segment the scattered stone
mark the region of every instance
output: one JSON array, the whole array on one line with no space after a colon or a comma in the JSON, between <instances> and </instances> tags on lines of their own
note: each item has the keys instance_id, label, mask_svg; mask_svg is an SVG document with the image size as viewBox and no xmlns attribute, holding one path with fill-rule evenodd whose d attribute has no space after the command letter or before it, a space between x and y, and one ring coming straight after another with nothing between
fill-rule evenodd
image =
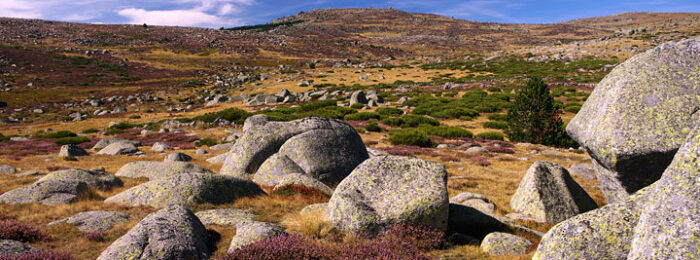
<instances>
[{"instance_id":1,"label":"scattered stone","mask_svg":"<svg viewBox=\"0 0 700 260\"><path fill-rule=\"evenodd\" d=\"M197 212L196 215L204 225L236 226L243 222L248 221L252 221L258 216L252 213L247 210L232 208L226 208L224 209L216 209L201 211Z\"/></svg>"},{"instance_id":2,"label":"scattered stone","mask_svg":"<svg viewBox=\"0 0 700 260\"><path fill-rule=\"evenodd\" d=\"M483 154L488 153L490 152L486 149L482 147L471 147L466 150L467 155L468 154L470 155Z\"/></svg>"},{"instance_id":3,"label":"scattered stone","mask_svg":"<svg viewBox=\"0 0 700 260\"><path fill-rule=\"evenodd\" d=\"M697 111L700 101L697 96L700 91L700 72L697 68L700 57L700 37L693 37L681 41L669 42L631 58L614 68L595 88L581 109L567 126L567 133L586 149L596 164L597 177L608 202L624 201L632 193L658 180L671 161L678 148L684 143L688 131L700 121L700 115Z\"/></svg>"},{"instance_id":4,"label":"scattered stone","mask_svg":"<svg viewBox=\"0 0 700 260\"><path fill-rule=\"evenodd\" d=\"M415 158L395 156L379 156L368 159L357 167L351 174L338 185L328 204L326 215L332 224L339 229L353 233L376 233L384 226L401 222L411 222L442 230L446 230L449 211L447 192L447 173L443 165Z\"/></svg>"},{"instance_id":5,"label":"scattered stone","mask_svg":"<svg viewBox=\"0 0 700 260\"><path fill-rule=\"evenodd\" d=\"M139 152L138 148L133 144L128 142L116 142L118 143L113 143L100 150L100 151L96 153L99 155L128 155L135 154Z\"/></svg>"},{"instance_id":6,"label":"scattered stone","mask_svg":"<svg viewBox=\"0 0 700 260\"><path fill-rule=\"evenodd\" d=\"M64 181L69 181L82 182L86 183L89 187L94 187L105 190L108 190L116 186L122 186L123 182L118 178L113 175L104 172L94 171L79 169L66 169L52 172L38 180L38 182L53 180Z\"/></svg>"},{"instance_id":7,"label":"scattered stone","mask_svg":"<svg viewBox=\"0 0 700 260\"><path fill-rule=\"evenodd\" d=\"M532 242L528 240L515 235L499 232L495 232L487 235L483 240L480 246L481 250L486 253L490 255L515 255L526 254L530 246L532 246Z\"/></svg>"},{"instance_id":8,"label":"scattered stone","mask_svg":"<svg viewBox=\"0 0 700 260\"><path fill-rule=\"evenodd\" d=\"M496 207L494 203L490 200L484 196L480 194L468 192L464 192L450 198L449 202L454 204L458 204L474 208L487 214L492 215L494 212Z\"/></svg>"},{"instance_id":9,"label":"scattered stone","mask_svg":"<svg viewBox=\"0 0 700 260\"><path fill-rule=\"evenodd\" d=\"M230 156L231 158L231 152L226 152L212 157L206 160L208 162L214 164L224 163Z\"/></svg>"},{"instance_id":10,"label":"scattered stone","mask_svg":"<svg viewBox=\"0 0 700 260\"><path fill-rule=\"evenodd\" d=\"M16 168L9 165L3 164L4 165L0 165L0 174L14 174L18 171L17 170Z\"/></svg>"},{"instance_id":11,"label":"scattered stone","mask_svg":"<svg viewBox=\"0 0 700 260\"><path fill-rule=\"evenodd\" d=\"M136 162L131 162L124 165L115 173L115 176L133 178L147 178L151 180L170 177L188 173L206 173L213 174L214 172L204 167L187 162L166 162L144 161L134 161Z\"/></svg>"},{"instance_id":12,"label":"scattered stone","mask_svg":"<svg viewBox=\"0 0 700 260\"><path fill-rule=\"evenodd\" d=\"M581 177L586 179L593 180L595 179L595 171L593 167L593 164L589 163L584 163L586 164L575 164L571 166L568 170L572 175Z\"/></svg>"},{"instance_id":13,"label":"scattered stone","mask_svg":"<svg viewBox=\"0 0 700 260\"><path fill-rule=\"evenodd\" d=\"M48 226L66 223L77 227L78 230L85 232L96 232L110 230L115 224L126 221L131 217L125 213L106 211L89 211L87 212L82 212L70 217L48 223Z\"/></svg>"},{"instance_id":14,"label":"scattered stone","mask_svg":"<svg viewBox=\"0 0 700 260\"><path fill-rule=\"evenodd\" d=\"M173 150L173 148L167 144L162 142L157 142L152 145L151 150L152 151L158 152L162 152L166 150Z\"/></svg>"},{"instance_id":15,"label":"scattered stone","mask_svg":"<svg viewBox=\"0 0 700 260\"><path fill-rule=\"evenodd\" d=\"M105 203L114 203L135 206L145 205L155 207L165 207L172 204L202 204L206 203L215 204L229 203L243 197L251 197L265 193L257 185L250 181L230 176L226 176L201 173L186 173L153 180L143 184L133 187L125 191L106 199Z\"/></svg>"},{"instance_id":16,"label":"scattered stone","mask_svg":"<svg viewBox=\"0 0 700 260\"><path fill-rule=\"evenodd\" d=\"M232 142L233 143L228 143L218 144L210 147L209 149L216 150L229 150L236 144Z\"/></svg>"},{"instance_id":17,"label":"scattered stone","mask_svg":"<svg viewBox=\"0 0 700 260\"><path fill-rule=\"evenodd\" d=\"M3 239L0 239L0 256L6 256L12 258L34 251L36 251L36 249L19 241Z\"/></svg>"},{"instance_id":18,"label":"scattered stone","mask_svg":"<svg viewBox=\"0 0 700 260\"><path fill-rule=\"evenodd\" d=\"M233 238L229 247L228 252L232 252L242 247L256 242L264 239L277 236L286 234L282 227L271 223L254 221L247 221L237 225L236 234Z\"/></svg>"},{"instance_id":19,"label":"scattered stone","mask_svg":"<svg viewBox=\"0 0 700 260\"><path fill-rule=\"evenodd\" d=\"M141 146L140 142L127 140L118 138L105 138L100 140L99 140L92 149L95 150L100 150L106 147L111 144L115 143L124 142L132 143L135 146Z\"/></svg>"},{"instance_id":20,"label":"scattered stone","mask_svg":"<svg viewBox=\"0 0 700 260\"><path fill-rule=\"evenodd\" d=\"M209 237L207 230L195 215L188 209L181 205L172 205L149 215L137 224L126 234L118 239L99 255L98 260L131 259L208 259L210 255L208 243Z\"/></svg>"},{"instance_id":21,"label":"scattered stone","mask_svg":"<svg viewBox=\"0 0 700 260\"><path fill-rule=\"evenodd\" d=\"M180 162L184 162L191 161L192 159L192 157L184 153L180 152L174 152L176 153L171 153L167 155L164 159L164 162L176 162L176 161Z\"/></svg>"},{"instance_id":22,"label":"scattered stone","mask_svg":"<svg viewBox=\"0 0 700 260\"><path fill-rule=\"evenodd\" d=\"M542 161L537 161L530 167L521 181L519 186L511 200L511 208L527 215L539 222L557 223L581 213L597 208L597 204L571 177L566 169L559 165L554 163Z\"/></svg>"},{"instance_id":23,"label":"scattered stone","mask_svg":"<svg viewBox=\"0 0 700 260\"><path fill-rule=\"evenodd\" d=\"M304 207L300 212L302 214L306 214L314 212L322 211L325 212L327 208L328 204L329 203L318 203L314 204L311 204Z\"/></svg>"},{"instance_id":24,"label":"scattered stone","mask_svg":"<svg viewBox=\"0 0 700 260\"><path fill-rule=\"evenodd\" d=\"M77 181L50 180L46 181L38 181L28 186L8 191L0 195L0 203L17 204L23 204L40 203L46 205L70 204L76 201L78 196L84 193L88 190L88 186L85 182Z\"/></svg>"},{"instance_id":25,"label":"scattered stone","mask_svg":"<svg viewBox=\"0 0 700 260\"><path fill-rule=\"evenodd\" d=\"M203 148L200 148L196 150L195 154L199 155L208 154L208 151Z\"/></svg>"},{"instance_id":26,"label":"scattered stone","mask_svg":"<svg viewBox=\"0 0 700 260\"><path fill-rule=\"evenodd\" d=\"M380 156L384 156L389 155L389 154L381 150L367 147L367 151L370 157Z\"/></svg>"},{"instance_id":27,"label":"scattered stone","mask_svg":"<svg viewBox=\"0 0 700 260\"><path fill-rule=\"evenodd\" d=\"M84 149L76 145L72 144L68 144L62 146L58 155L60 157L70 157L85 156L90 155Z\"/></svg>"},{"instance_id":28,"label":"scattered stone","mask_svg":"<svg viewBox=\"0 0 700 260\"><path fill-rule=\"evenodd\" d=\"M16 174L17 177L24 177L37 176L41 176L45 175L44 173L37 171L27 171L22 173Z\"/></svg>"}]
</instances>

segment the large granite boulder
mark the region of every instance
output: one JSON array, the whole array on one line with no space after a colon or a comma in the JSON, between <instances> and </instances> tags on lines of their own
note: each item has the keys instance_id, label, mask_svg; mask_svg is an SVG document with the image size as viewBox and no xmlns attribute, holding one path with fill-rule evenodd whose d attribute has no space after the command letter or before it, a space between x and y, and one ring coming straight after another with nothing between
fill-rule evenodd
<instances>
[{"instance_id":1,"label":"large granite boulder","mask_svg":"<svg viewBox=\"0 0 700 260\"><path fill-rule=\"evenodd\" d=\"M490 255L515 255L526 254L532 244L530 241L521 237L507 233L498 232L494 232L487 235L482 241L480 247L482 251Z\"/></svg>"},{"instance_id":2,"label":"large granite boulder","mask_svg":"<svg viewBox=\"0 0 700 260\"><path fill-rule=\"evenodd\" d=\"M111 229L115 224L129 220L130 216L124 213L108 211L89 211L87 212L82 212L70 217L51 222L48 225L68 224L77 227L78 230L85 232L92 232L105 231Z\"/></svg>"},{"instance_id":3,"label":"large granite boulder","mask_svg":"<svg viewBox=\"0 0 700 260\"><path fill-rule=\"evenodd\" d=\"M114 143L110 144L96 153L99 155L128 155L135 154L139 152L140 152L137 147L133 144L129 142L116 142L118 143Z\"/></svg>"},{"instance_id":4,"label":"large granite boulder","mask_svg":"<svg viewBox=\"0 0 700 260\"><path fill-rule=\"evenodd\" d=\"M608 203L625 200L630 194L658 180L671 161L678 148L685 142L686 133L700 120L698 109L700 105L700 71L698 67L700 59L700 36L680 41L665 43L653 49L633 57L618 66L599 83L578 113L567 126L567 133L587 150L596 163L597 176Z\"/></svg>"},{"instance_id":5,"label":"large granite boulder","mask_svg":"<svg viewBox=\"0 0 700 260\"><path fill-rule=\"evenodd\" d=\"M464 205L476 209L485 213L491 215L493 214L496 208L495 204L489 199L484 196L485 195L475 193L467 192L463 192L449 199L450 203Z\"/></svg>"},{"instance_id":6,"label":"large granite boulder","mask_svg":"<svg viewBox=\"0 0 700 260\"><path fill-rule=\"evenodd\" d=\"M330 221L335 227L348 232L360 234L370 234L375 233L388 225L404 222L420 224L440 230L446 231L449 211L447 192L447 174L444 165L415 158L395 156L377 156L369 159L361 164L346 178L338 185L327 206L326 215Z\"/></svg>"},{"instance_id":7,"label":"large granite boulder","mask_svg":"<svg viewBox=\"0 0 700 260\"><path fill-rule=\"evenodd\" d=\"M266 180L260 185L271 186L277 185L279 177L293 173L304 174L327 183L337 183L347 176L356 166L369 157L361 139L353 127L341 120L312 117L286 122L270 122L265 115L259 115L248 118L245 122L243 135L231 149L231 154L227 159L221 169L221 174L241 177L255 174L255 180Z\"/></svg>"},{"instance_id":8,"label":"large granite boulder","mask_svg":"<svg viewBox=\"0 0 700 260\"><path fill-rule=\"evenodd\" d=\"M571 177L565 168L555 163L543 161L537 161L530 167L521 181L519 186L512 198L510 203L511 208L528 216L539 222L557 223L584 212L597 208L597 204Z\"/></svg>"},{"instance_id":9,"label":"large granite boulder","mask_svg":"<svg viewBox=\"0 0 700 260\"><path fill-rule=\"evenodd\" d=\"M671 164L666 170L660 180L655 184L655 188L649 196L649 201L644 205L639 222L636 227L631 250L627 259L695 259L700 258L700 122L690 134L686 142L679 150Z\"/></svg>"},{"instance_id":10,"label":"large granite boulder","mask_svg":"<svg viewBox=\"0 0 700 260\"><path fill-rule=\"evenodd\" d=\"M209 225L236 226L241 223L254 220L258 216L246 210L242 209L230 208L225 208L221 209L215 209L200 211L195 214L200 220L204 225Z\"/></svg>"},{"instance_id":11,"label":"large granite boulder","mask_svg":"<svg viewBox=\"0 0 700 260\"><path fill-rule=\"evenodd\" d=\"M88 186L103 189L110 189L116 186L122 186L123 184L121 180L113 175L104 172L98 171L79 169L69 169L56 171L52 172L38 180L39 182L53 180L70 181L85 182Z\"/></svg>"},{"instance_id":12,"label":"large granite boulder","mask_svg":"<svg viewBox=\"0 0 700 260\"><path fill-rule=\"evenodd\" d=\"M118 239L100 254L97 260L138 259L208 259L210 255L208 232L204 226L190 210L181 205L172 205L149 215L137 224L126 234Z\"/></svg>"},{"instance_id":13,"label":"large granite boulder","mask_svg":"<svg viewBox=\"0 0 700 260\"><path fill-rule=\"evenodd\" d=\"M74 180L48 180L44 181L38 181L28 186L8 191L0 195L0 203L17 204L23 204L38 203L46 205L52 205L67 204L75 202L78 199L79 195L85 194L88 190L88 186L85 182Z\"/></svg>"},{"instance_id":14,"label":"large granite boulder","mask_svg":"<svg viewBox=\"0 0 700 260\"><path fill-rule=\"evenodd\" d=\"M187 162L181 162L177 161L171 162L141 161L134 162L131 162L124 165L115 173L116 176L132 178L147 178L150 180L161 178L174 176L189 173L206 173L213 174L212 171L204 167Z\"/></svg>"},{"instance_id":15,"label":"large granite boulder","mask_svg":"<svg viewBox=\"0 0 700 260\"><path fill-rule=\"evenodd\" d=\"M105 202L129 205L134 206L145 205L155 207L165 207L171 204L202 204L207 203L214 204L229 203L243 197L247 197L259 195L264 193L259 186L248 180L240 179L235 177L210 174L206 173L187 173L163 178L159 178L131 188L125 191L106 199Z\"/></svg>"},{"instance_id":16,"label":"large granite boulder","mask_svg":"<svg viewBox=\"0 0 700 260\"><path fill-rule=\"evenodd\" d=\"M233 238L230 244L228 251L229 253L234 251L242 247L256 242L268 238L287 234L280 225L265 222L253 221L246 221L241 223L237 224L236 234Z\"/></svg>"},{"instance_id":17,"label":"large granite boulder","mask_svg":"<svg viewBox=\"0 0 700 260\"><path fill-rule=\"evenodd\" d=\"M573 217L558 224L548 231L542 239L532 260L544 260L553 259L570 260L621 259L626 259L630 249L635 227L638 224L642 209L648 200L650 191L653 190L654 184L637 192L631 196L629 200L617 202Z\"/></svg>"},{"instance_id":18,"label":"large granite boulder","mask_svg":"<svg viewBox=\"0 0 700 260\"><path fill-rule=\"evenodd\" d=\"M105 138L100 140L94 145L92 149L98 151L106 147L111 144L115 143L124 142L130 143L136 146L140 146L141 144L140 142L136 141L132 141L119 138Z\"/></svg>"}]
</instances>

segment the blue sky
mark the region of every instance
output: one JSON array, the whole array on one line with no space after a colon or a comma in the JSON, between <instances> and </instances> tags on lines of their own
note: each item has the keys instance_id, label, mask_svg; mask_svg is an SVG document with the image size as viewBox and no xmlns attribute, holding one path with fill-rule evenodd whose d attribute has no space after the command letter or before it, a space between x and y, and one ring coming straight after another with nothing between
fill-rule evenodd
<instances>
[{"instance_id":1,"label":"blue sky","mask_svg":"<svg viewBox=\"0 0 700 260\"><path fill-rule=\"evenodd\" d=\"M174 0L166 1L144 0L0 0L0 17L35 18L53 20L92 23L123 23L209 27L213 28L265 23L277 18L319 8L337 8L368 7L393 8L413 12L433 13L467 20L512 23L552 23L587 17L602 16L624 12L639 11L670 12L700 12L700 0L556 0L520 0L516 1L496 0L465 0L461 1L449 0L438 1L418 0L362 0L342 1L320 0L305 1L275 0Z\"/></svg>"}]
</instances>

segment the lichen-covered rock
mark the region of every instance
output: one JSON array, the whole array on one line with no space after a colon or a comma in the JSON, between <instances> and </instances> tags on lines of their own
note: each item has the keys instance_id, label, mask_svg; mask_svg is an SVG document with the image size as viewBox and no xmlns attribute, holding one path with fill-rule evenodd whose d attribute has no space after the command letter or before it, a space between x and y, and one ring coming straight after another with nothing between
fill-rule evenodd
<instances>
[{"instance_id":1,"label":"lichen-covered rock","mask_svg":"<svg viewBox=\"0 0 700 260\"><path fill-rule=\"evenodd\" d=\"M68 145L63 145L60 149L58 156L61 157L68 157L85 156L90 155L84 149L76 145L72 144L66 144Z\"/></svg>"},{"instance_id":2,"label":"lichen-covered rock","mask_svg":"<svg viewBox=\"0 0 700 260\"><path fill-rule=\"evenodd\" d=\"M700 58L700 37L694 37L682 41L665 43L653 49L633 57L618 66L599 83L578 113L567 126L567 133L586 149L591 156L604 168L609 170L597 172L598 179L606 179L606 184L601 187L609 203L625 199L632 193L658 180L678 149L685 141L686 134L700 119L698 108L700 104L700 70L697 65Z\"/></svg>"},{"instance_id":3,"label":"lichen-covered rock","mask_svg":"<svg viewBox=\"0 0 700 260\"><path fill-rule=\"evenodd\" d=\"M228 252L232 252L242 247L256 242L260 240L268 238L286 234L282 227L271 223L254 221L246 221L237 225L236 234L233 238L229 247Z\"/></svg>"},{"instance_id":4,"label":"lichen-covered rock","mask_svg":"<svg viewBox=\"0 0 700 260\"><path fill-rule=\"evenodd\" d=\"M268 158L260 167L256 174L253 177L253 181L263 186L269 186L273 187L279 183L282 177L288 174L302 173L305 171L285 155L277 153Z\"/></svg>"},{"instance_id":5,"label":"lichen-covered rock","mask_svg":"<svg viewBox=\"0 0 700 260\"><path fill-rule=\"evenodd\" d=\"M490 255L513 255L526 254L530 246L532 246L532 242L528 240L512 234L499 232L495 232L487 235L482 241L480 247L482 251Z\"/></svg>"},{"instance_id":6,"label":"lichen-covered rock","mask_svg":"<svg viewBox=\"0 0 700 260\"><path fill-rule=\"evenodd\" d=\"M99 155L125 155L134 154L139 152L138 148L133 144L128 142L116 142L118 143L114 143L110 144L96 153Z\"/></svg>"},{"instance_id":7,"label":"lichen-covered rock","mask_svg":"<svg viewBox=\"0 0 700 260\"><path fill-rule=\"evenodd\" d=\"M118 178L113 175L104 172L80 169L74 169L69 169L56 171L52 172L38 180L39 182L44 181L52 180L73 181L85 182L88 186L106 190L116 186L122 186L123 182Z\"/></svg>"},{"instance_id":8,"label":"lichen-covered rock","mask_svg":"<svg viewBox=\"0 0 700 260\"><path fill-rule=\"evenodd\" d=\"M639 191L631 196L629 200L609 204L601 208L578 215L558 224L548 231L542 239L532 260L544 260L553 259L570 260L621 259L626 259L630 250L634 229L638 223L642 208L648 200L649 193L655 185L653 185Z\"/></svg>"},{"instance_id":9,"label":"lichen-covered rock","mask_svg":"<svg viewBox=\"0 0 700 260\"><path fill-rule=\"evenodd\" d=\"M208 158L206 161L212 164L216 164L223 163L231 156L231 152L227 152Z\"/></svg>"},{"instance_id":10,"label":"lichen-covered rock","mask_svg":"<svg viewBox=\"0 0 700 260\"><path fill-rule=\"evenodd\" d=\"M36 251L36 249L30 246L18 241L12 240L0 239L0 258L4 256L11 257L15 257L32 251Z\"/></svg>"},{"instance_id":11,"label":"lichen-covered rock","mask_svg":"<svg viewBox=\"0 0 700 260\"><path fill-rule=\"evenodd\" d=\"M192 159L192 157L184 153L180 152L169 153L164 159L164 162L184 162L191 161Z\"/></svg>"},{"instance_id":12,"label":"lichen-covered rock","mask_svg":"<svg viewBox=\"0 0 700 260\"><path fill-rule=\"evenodd\" d=\"M632 248L627 259L700 259L700 123L699 123L690 134L685 144L680 148L671 164L657 183L649 196L649 201L644 207L632 241Z\"/></svg>"},{"instance_id":13,"label":"lichen-covered rock","mask_svg":"<svg viewBox=\"0 0 700 260\"><path fill-rule=\"evenodd\" d=\"M278 182L276 186L274 186L273 191L279 190L289 186L298 186L310 188L315 189L329 196L333 194L333 189L318 180L311 177L307 175L298 173L292 173L280 177Z\"/></svg>"},{"instance_id":14,"label":"lichen-covered rock","mask_svg":"<svg viewBox=\"0 0 700 260\"><path fill-rule=\"evenodd\" d=\"M268 175L285 175L292 172L277 172L278 167L284 171L288 167L294 167L297 173L305 174L325 182L338 182L347 176L356 166L369 157L361 139L353 127L341 120L313 117L286 122L270 122L265 116L259 115L247 119L244 128L244 132L242 136L231 149L231 155L224 163L221 170L221 174L237 176L260 175L256 179L266 179ZM260 167L268 160L273 160L264 167ZM266 183L267 186L273 186L277 183Z\"/></svg>"},{"instance_id":15,"label":"lichen-covered rock","mask_svg":"<svg viewBox=\"0 0 700 260\"><path fill-rule=\"evenodd\" d=\"M595 171L594 167L592 163L578 163L580 164L575 164L568 168L569 173L574 176L578 176L589 180L593 180L596 178L595 175Z\"/></svg>"},{"instance_id":16,"label":"lichen-covered rock","mask_svg":"<svg viewBox=\"0 0 700 260\"><path fill-rule=\"evenodd\" d=\"M519 186L512 198L510 204L513 209L529 216L539 222L557 223L584 212L597 208L597 204L571 177L566 169L558 164L542 161L537 161L530 167L521 181Z\"/></svg>"},{"instance_id":17,"label":"lichen-covered rock","mask_svg":"<svg viewBox=\"0 0 700 260\"><path fill-rule=\"evenodd\" d=\"M363 234L375 233L385 226L402 222L410 222L442 230L446 230L449 211L447 192L447 174L444 165L415 158L395 156L380 156L370 158L361 164L346 178L338 185L328 204L326 215L332 224L339 229L353 233Z\"/></svg>"},{"instance_id":18,"label":"lichen-covered rock","mask_svg":"<svg viewBox=\"0 0 700 260\"><path fill-rule=\"evenodd\" d=\"M381 150L367 147L367 151L370 157L381 156L389 155L389 154Z\"/></svg>"},{"instance_id":19,"label":"lichen-covered rock","mask_svg":"<svg viewBox=\"0 0 700 260\"><path fill-rule=\"evenodd\" d=\"M0 174L14 174L18 171L17 170L16 168L6 164L2 164L1 166L0 164Z\"/></svg>"},{"instance_id":20,"label":"lichen-covered rock","mask_svg":"<svg viewBox=\"0 0 700 260\"><path fill-rule=\"evenodd\" d=\"M151 150L152 151L158 152L162 152L166 150L173 150L173 148L169 145L163 142L157 142L152 145Z\"/></svg>"},{"instance_id":21,"label":"lichen-covered rock","mask_svg":"<svg viewBox=\"0 0 700 260\"><path fill-rule=\"evenodd\" d=\"M147 178L150 180L190 173L206 173L213 174L212 171L204 167L187 162L167 162L145 161L138 161L134 162L131 162L124 165L115 173L115 176L133 178Z\"/></svg>"},{"instance_id":22,"label":"lichen-covered rock","mask_svg":"<svg viewBox=\"0 0 700 260\"><path fill-rule=\"evenodd\" d=\"M69 204L76 201L79 196L88 190L88 186L85 182L73 180L47 180L45 181L38 181L28 186L8 191L1 195L0 196L0 203L17 204L39 203L47 205Z\"/></svg>"},{"instance_id":23,"label":"lichen-covered rock","mask_svg":"<svg viewBox=\"0 0 700 260\"><path fill-rule=\"evenodd\" d=\"M195 214L200 220L200 221L206 225L214 225L231 226L235 226L242 222L254 220L257 216L247 210L242 209L230 208L225 208L223 209L214 209L210 210L200 211Z\"/></svg>"},{"instance_id":24,"label":"lichen-covered rock","mask_svg":"<svg viewBox=\"0 0 700 260\"><path fill-rule=\"evenodd\" d=\"M490 200L484 196L480 194L468 192L464 192L450 198L450 203L456 204L460 204L466 206L474 208L487 214L493 214L496 207L494 203Z\"/></svg>"},{"instance_id":25,"label":"lichen-covered rock","mask_svg":"<svg viewBox=\"0 0 700 260\"><path fill-rule=\"evenodd\" d=\"M208 244L209 237L206 228L190 210L181 205L172 205L149 215L137 224L126 234L118 239L99 255L98 260L141 259L208 259L210 255Z\"/></svg>"},{"instance_id":26,"label":"lichen-covered rock","mask_svg":"<svg viewBox=\"0 0 700 260\"><path fill-rule=\"evenodd\" d=\"M140 142L127 140L119 138L105 138L100 140L94 145L92 149L98 151L106 147L111 144L121 142L125 142L130 143L136 146L140 146L141 144Z\"/></svg>"},{"instance_id":27,"label":"lichen-covered rock","mask_svg":"<svg viewBox=\"0 0 700 260\"><path fill-rule=\"evenodd\" d=\"M156 179L129 189L106 199L105 202L122 204L134 206L145 205L155 207L165 207L171 204L196 204L209 203L214 204L229 203L243 197L248 197L263 194L263 191L254 183L250 181L230 176L225 176L202 173L186 173L163 178Z\"/></svg>"},{"instance_id":28,"label":"lichen-covered rock","mask_svg":"<svg viewBox=\"0 0 700 260\"><path fill-rule=\"evenodd\" d=\"M89 211L87 212L82 212L70 217L54 221L48 224L50 226L64 223L76 226L78 230L85 232L90 232L105 231L111 229L115 224L126 221L131 217L127 214L118 212L104 211Z\"/></svg>"}]
</instances>

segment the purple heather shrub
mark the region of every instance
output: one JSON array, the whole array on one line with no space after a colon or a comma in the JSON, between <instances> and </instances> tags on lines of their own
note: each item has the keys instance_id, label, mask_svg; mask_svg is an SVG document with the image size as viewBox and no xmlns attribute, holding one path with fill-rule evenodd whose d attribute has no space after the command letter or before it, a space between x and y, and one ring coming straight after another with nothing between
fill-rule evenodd
<instances>
[{"instance_id":1,"label":"purple heather shrub","mask_svg":"<svg viewBox=\"0 0 700 260\"><path fill-rule=\"evenodd\" d=\"M48 235L47 235L39 229L33 226L29 225L13 220L5 220L0 222L0 239L6 239L15 240L23 242L33 242L40 241L48 239Z\"/></svg>"},{"instance_id":2,"label":"purple heather shrub","mask_svg":"<svg viewBox=\"0 0 700 260\"><path fill-rule=\"evenodd\" d=\"M515 153L515 151L511 149L501 146L485 146L487 147L483 147L490 152L500 153L513 154Z\"/></svg>"},{"instance_id":3,"label":"purple heather shrub","mask_svg":"<svg viewBox=\"0 0 700 260\"><path fill-rule=\"evenodd\" d=\"M87 232L82 235L87 239L87 240L95 242L101 242L105 240L105 233L100 231L95 231L91 232Z\"/></svg>"},{"instance_id":4,"label":"purple heather shrub","mask_svg":"<svg viewBox=\"0 0 700 260\"><path fill-rule=\"evenodd\" d=\"M37 251L32 251L13 257L0 255L0 260L71 260L75 259L70 254L61 252L57 252L46 250L39 250Z\"/></svg>"},{"instance_id":5,"label":"purple heather shrub","mask_svg":"<svg viewBox=\"0 0 700 260\"><path fill-rule=\"evenodd\" d=\"M479 156L472 156L474 157L470 157L470 161L471 160L478 165L485 167L490 166L491 164L486 158Z\"/></svg>"}]
</instances>

